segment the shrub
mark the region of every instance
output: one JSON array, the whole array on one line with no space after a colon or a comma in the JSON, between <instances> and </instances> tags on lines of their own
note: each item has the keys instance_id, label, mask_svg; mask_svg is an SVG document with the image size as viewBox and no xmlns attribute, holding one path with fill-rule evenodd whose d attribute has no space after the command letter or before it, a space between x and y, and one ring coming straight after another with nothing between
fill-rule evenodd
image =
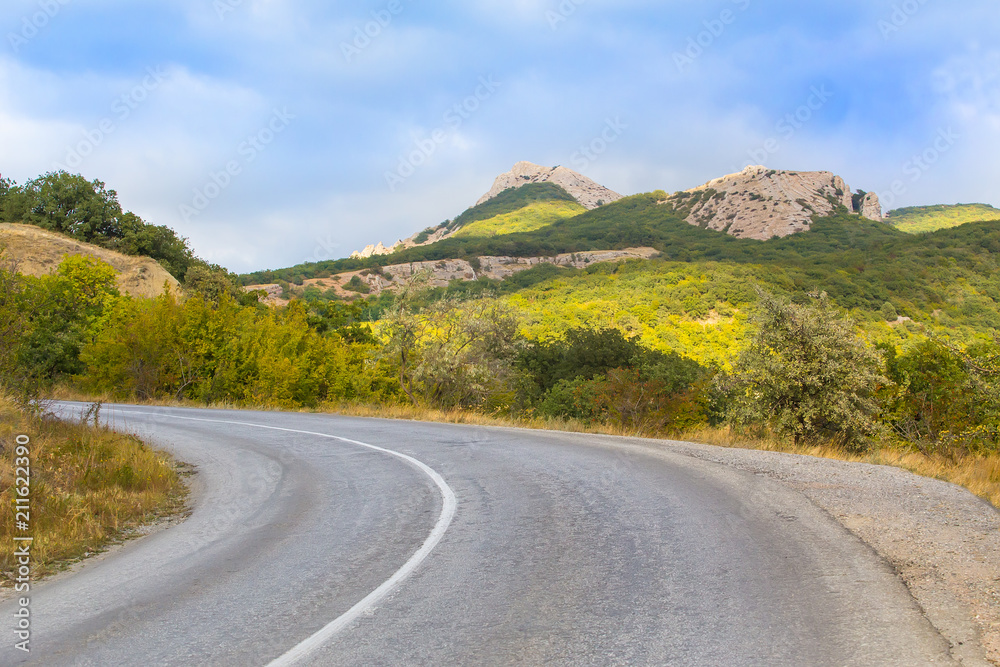
<instances>
[{"instance_id":1,"label":"shrub","mask_svg":"<svg viewBox=\"0 0 1000 667\"><path fill-rule=\"evenodd\" d=\"M879 430L874 417L879 407L874 394L888 382L879 372L881 357L855 334L854 322L834 310L825 293L813 296L813 304L802 306L781 301L766 293L759 291L759 303L752 321L749 343L735 363L731 387L734 391L734 421L745 424L767 424L779 432L795 437L796 441L836 438L848 446L859 447Z\"/></svg>"},{"instance_id":2,"label":"shrub","mask_svg":"<svg viewBox=\"0 0 1000 667\"><path fill-rule=\"evenodd\" d=\"M369 294L371 290L370 286L365 282L358 275L354 275L343 287L344 290L351 291L363 294Z\"/></svg>"}]
</instances>

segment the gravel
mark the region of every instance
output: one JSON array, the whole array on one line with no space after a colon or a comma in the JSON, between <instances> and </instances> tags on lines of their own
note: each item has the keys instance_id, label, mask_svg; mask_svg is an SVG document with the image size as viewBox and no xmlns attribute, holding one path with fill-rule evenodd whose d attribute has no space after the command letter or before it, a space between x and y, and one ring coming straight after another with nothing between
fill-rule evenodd
<instances>
[{"instance_id":1,"label":"gravel","mask_svg":"<svg viewBox=\"0 0 1000 667\"><path fill-rule=\"evenodd\" d=\"M1000 511L958 485L916 475L897 468L762 451L731 449L687 443L664 441L670 451L777 479L808 497L816 505L830 514L893 566L929 620L950 643L953 657L964 665L1000 665Z\"/></svg>"}]
</instances>

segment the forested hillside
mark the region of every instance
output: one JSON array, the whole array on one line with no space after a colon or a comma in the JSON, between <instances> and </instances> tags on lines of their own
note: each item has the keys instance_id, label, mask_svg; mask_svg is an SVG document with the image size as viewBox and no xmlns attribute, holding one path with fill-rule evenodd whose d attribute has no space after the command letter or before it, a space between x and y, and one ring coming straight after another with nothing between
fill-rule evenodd
<instances>
[{"instance_id":1,"label":"forested hillside","mask_svg":"<svg viewBox=\"0 0 1000 667\"><path fill-rule=\"evenodd\" d=\"M0 177L0 222L29 224L79 240L101 246L127 255L146 256L158 261L179 280L183 280L186 271L196 260L185 239L179 238L171 228L148 224L135 214L122 209L115 190L109 190L100 180L88 181L79 175L72 175L65 172L51 172L20 185Z\"/></svg>"},{"instance_id":2,"label":"forested hillside","mask_svg":"<svg viewBox=\"0 0 1000 667\"><path fill-rule=\"evenodd\" d=\"M901 231L914 234L934 231L954 227L971 222L987 221L1000 219L1000 210L986 204L960 204L958 205L946 205L911 207L894 210L888 216L886 221Z\"/></svg>"},{"instance_id":3,"label":"forested hillside","mask_svg":"<svg viewBox=\"0 0 1000 667\"><path fill-rule=\"evenodd\" d=\"M492 236L458 236L384 257L344 260L294 269L315 272L400 261L507 253L524 256L648 245L659 250L659 258L594 264L580 269L541 265L501 281L482 278L430 289L418 277L396 292L355 296L351 302L310 292L278 308L266 306L224 280L191 279L203 267L189 266L183 292L147 299L119 294L110 266L71 256L54 275L31 278L0 269L0 364L7 390L25 396L62 388L120 400L147 399L326 408L356 403L456 409L517 418L571 419L647 433L675 433L707 424L762 429L803 442L830 441L857 450L883 443L954 454L996 451L1000 416L1000 264L1000 221L975 223L915 236L841 210L813 219L810 231L767 241L740 239L694 226L658 192L624 199L532 230ZM462 229L545 204L572 205L548 186L508 192L464 214ZM57 207L43 212L51 221L70 217Z\"/></svg>"}]
</instances>

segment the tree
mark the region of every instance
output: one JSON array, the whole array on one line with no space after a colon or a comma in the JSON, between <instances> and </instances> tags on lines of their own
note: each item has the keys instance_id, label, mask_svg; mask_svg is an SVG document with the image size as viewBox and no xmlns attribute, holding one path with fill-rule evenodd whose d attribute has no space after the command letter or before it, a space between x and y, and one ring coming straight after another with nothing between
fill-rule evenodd
<instances>
[{"instance_id":1,"label":"tree","mask_svg":"<svg viewBox=\"0 0 1000 667\"><path fill-rule=\"evenodd\" d=\"M0 390L12 392L20 398L26 388L22 369L18 363L24 338L25 324L20 307L23 282L10 266L0 264Z\"/></svg>"},{"instance_id":2,"label":"tree","mask_svg":"<svg viewBox=\"0 0 1000 667\"><path fill-rule=\"evenodd\" d=\"M875 395L879 387L888 381L880 374L881 360L879 354L856 335L854 322L834 309L825 293L812 295L812 303L807 305L790 304L759 290L759 302L751 323L749 342L735 363L731 383L735 401L733 419L742 424L767 424L779 432L794 437L797 442L813 440L825 437L837 439L850 446L860 446L866 438L879 430L874 417L879 407Z\"/></svg>"},{"instance_id":3,"label":"tree","mask_svg":"<svg viewBox=\"0 0 1000 667\"><path fill-rule=\"evenodd\" d=\"M223 267L199 262L188 268L185 274L184 283L185 290L190 294L201 296L207 301L218 304L225 294L236 300L240 299L244 291L238 284L236 276Z\"/></svg>"},{"instance_id":4,"label":"tree","mask_svg":"<svg viewBox=\"0 0 1000 667\"><path fill-rule=\"evenodd\" d=\"M115 190L107 190L104 183L98 180L90 182L79 175L72 175L64 171L48 173L14 189L8 196L3 216L5 222L24 222L90 242L99 237L122 237L120 225L122 211Z\"/></svg>"},{"instance_id":5,"label":"tree","mask_svg":"<svg viewBox=\"0 0 1000 667\"><path fill-rule=\"evenodd\" d=\"M18 314L23 320L22 338L19 342L18 363L22 373L36 381L44 384L83 372L85 368L79 358L80 349L85 343L95 322L100 318L105 307L118 293L115 270L105 263L86 256L66 256L55 275L24 278L24 287L20 294Z\"/></svg>"},{"instance_id":6,"label":"tree","mask_svg":"<svg viewBox=\"0 0 1000 667\"><path fill-rule=\"evenodd\" d=\"M882 306L880 310L880 315L885 321L894 322L898 321L898 313L894 305L887 300Z\"/></svg>"},{"instance_id":7,"label":"tree","mask_svg":"<svg viewBox=\"0 0 1000 667\"><path fill-rule=\"evenodd\" d=\"M1000 342L975 344L964 350L943 340L921 338L911 342L900 352L887 346L887 373L893 384L886 398L886 419L899 435L921 448L956 447L996 450L998 430L1000 426L1000 365L998 365Z\"/></svg>"},{"instance_id":8,"label":"tree","mask_svg":"<svg viewBox=\"0 0 1000 667\"><path fill-rule=\"evenodd\" d=\"M134 213L122 209L114 190L107 189L104 183L98 180L88 181L81 175L59 171L48 173L19 186L5 180L0 183L0 221L29 224L127 254L148 256L160 262L173 275L182 281L188 268L195 260L187 242L168 227L149 225Z\"/></svg>"},{"instance_id":9,"label":"tree","mask_svg":"<svg viewBox=\"0 0 1000 667\"><path fill-rule=\"evenodd\" d=\"M575 328L569 330L561 340L532 343L525 347L519 358L519 365L529 378L532 385L528 392L537 400L561 381L571 381L579 378L590 380L613 369L633 367L643 352L636 338L628 338L617 329L601 329Z\"/></svg>"},{"instance_id":10,"label":"tree","mask_svg":"<svg viewBox=\"0 0 1000 667\"><path fill-rule=\"evenodd\" d=\"M10 179L0 176L0 213L2 213L5 199L12 188L16 187L16 184Z\"/></svg>"},{"instance_id":11,"label":"tree","mask_svg":"<svg viewBox=\"0 0 1000 667\"><path fill-rule=\"evenodd\" d=\"M517 321L509 307L490 297L462 303L452 299L442 299L417 312L410 307L411 291L398 298L396 306L383 317L381 330L384 337L383 356L398 367L400 386L415 405L424 404L440 407L461 407L499 409L508 406L513 396L514 362L518 350Z\"/></svg>"}]
</instances>

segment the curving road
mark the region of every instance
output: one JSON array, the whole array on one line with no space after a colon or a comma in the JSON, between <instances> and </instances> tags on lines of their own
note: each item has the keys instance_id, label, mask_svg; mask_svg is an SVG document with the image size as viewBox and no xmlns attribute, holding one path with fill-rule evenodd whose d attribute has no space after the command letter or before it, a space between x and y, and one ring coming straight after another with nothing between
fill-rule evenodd
<instances>
[{"instance_id":1,"label":"curving road","mask_svg":"<svg viewBox=\"0 0 1000 667\"><path fill-rule=\"evenodd\" d=\"M1 665L493 665L951 665L946 643L932 628L893 573L875 554L802 496L776 481L672 453L664 444L596 436L311 415L105 406L104 416L198 467L193 514L185 520L32 589L32 653L14 651L12 630L0 648ZM0 617L11 620L15 607L11 599L0 605Z\"/></svg>"}]
</instances>

